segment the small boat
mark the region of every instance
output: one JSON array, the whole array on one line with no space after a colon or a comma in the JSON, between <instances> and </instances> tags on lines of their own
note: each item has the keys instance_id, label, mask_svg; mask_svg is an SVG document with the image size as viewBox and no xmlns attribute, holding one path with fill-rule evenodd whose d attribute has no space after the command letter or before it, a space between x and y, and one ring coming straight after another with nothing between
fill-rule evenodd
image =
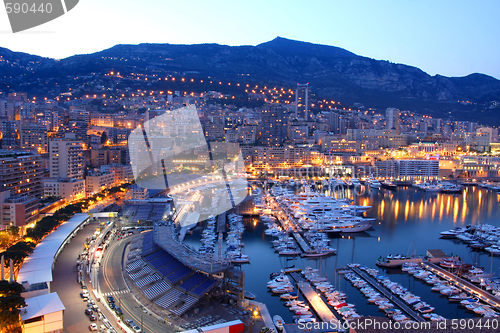
<instances>
[{"instance_id":1,"label":"small boat","mask_svg":"<svg viewBox=\"0 0 500 333\"><path fill-rule=\"evenodd\" d=\"M306 310L299 310L295 311L295 314L298 315L312 315L312 313L310 311Z\"/></svg>"},{"instance_id":2,"label":"small boat","mask_svg":"<svg viewBox=\"0 0 500 333\"><path fill-rule=\"evenodd\" d=\"M289 307L293 306L297 306L304 305L305 303L304 301L292 300L293 301L289 301L285 303L285 306Z\"/></svg>"},{"instance_id":3,"label":"small boat","mask_svg":"<svg viewBox=\"0 0 500 333\"><path fill-rule=\"evenodd\" d=\"M284 322L282 317L278 315L274 315L276 316L273 316L273 322L275 326L279 333L283 331L283 328Z\"/></svg>"},{"instance_id":4,"label":"small boat","mask_svg":"<svg viewBox=\"0 0 500 333\"><path fill-rule=\"evenodd\" d=\"M256 295L248 291L246 291L244 292L244 296L247 300L248 299L252 300L256 298Z\"/></svg>"},{"instance_id":5,"label":"small boat","mask_svg":"<svg viewBox=\"0 0 500 333\"><path fill-rule=\"evenodd\" d=\"M305 318L295 319L295 322L299 324L311 322L313 323L316 322L316 319L311 317L309 317Z\"/></svg>"},{"instance_id":6,"label":"small boat","mask_svg":"<svg viewBox=\"0 0 500 333\"><path fill-rule=\"evenodd\" d=\"M286 285L271 289L273 293L279 294L283 294L291 292L293 292L294 289L293 286L289 285Z\"/></svg>"},{"instance_id":7,"label":"small boat","mask_svg":"<svg viewBox=\"0 0 500 333\"><path fill-rule=\"evenodd\" d=\"M297 299L298 297L298 296L295 292L292 292L288 293L280 295L280 298L283 299L288 300Z\"/></svg>"},{"instance_id":8,"label":"small boat","mask_svg":"<svg viewBox=\"0 0 500 333\"><path fill-rule=\"evenodd\" d=\"M310 318L314 315L310 314L312 315L295 315L294 314L293 319L303 319Z\"/></svg>"}]
</instances>

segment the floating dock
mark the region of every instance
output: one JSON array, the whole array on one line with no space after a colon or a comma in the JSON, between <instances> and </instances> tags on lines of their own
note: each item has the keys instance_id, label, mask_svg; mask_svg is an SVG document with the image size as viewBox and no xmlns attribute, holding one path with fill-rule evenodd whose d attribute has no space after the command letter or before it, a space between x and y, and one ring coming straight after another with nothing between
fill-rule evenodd
<instances>
[{"instance_id":1,"label":"floating dock","mask_svg":"<svg viewBox=\"0 0 500 333\"><path fill-rule=\"evenodd\" d=\"M433 263L427 262L423 262L422 266L428 270L445 279L464 291L477 295L482 301L487 303L490 305L500 309L500 298L497 297L467 281L463 279L458 277L437 265Z\"/></svg>"},{"instance_id":2,"label":"floating dock","mask_svg":"<svg viewBox=\"0 0 500 333\"><path fill-rule=\"evenodd\" d=\"M300 234L294 231L293 236L301 248L304 253L308 253L312 252L311 248Z\"/></svg>"},{"instance_id":3,"label":"floating dock","mask_svg":"<svg viewBox=\"0 0 500 333\"><path fill-rule=\"evenodd\" d=\"M427 322L424 318L420 317L420 315L406 304L400 299L389 291L375 279L370 276L366 273L356 267L351 267L352 270L382 294L406 313L412 318L418 322Z\"/></svg>"},{"instance_id":4,"label":"floating dock","mask_svg":"<svg viewBox=\"0 0 500 333\"><path fill-rule=\"evenodd\" d=\"M297 285L299 290L304 296L310 305L310 307L317 315L319 320L326 322L332 323L332 325L338 325L335 327L340 327L340 323L338 319L334 315L327 305L324 302L320 295L314 291L310 284L306 282L298 282Z\"/></svg>"}]
</instances>

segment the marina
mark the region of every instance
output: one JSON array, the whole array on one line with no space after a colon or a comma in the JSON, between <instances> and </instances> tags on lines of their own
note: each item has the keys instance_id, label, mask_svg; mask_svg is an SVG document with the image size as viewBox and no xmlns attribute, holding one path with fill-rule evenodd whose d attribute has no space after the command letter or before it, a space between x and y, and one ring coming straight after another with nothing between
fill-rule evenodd
<instances>
[{"instance_id":1,"label":"marina","mask_svg":"<svg viewBox=\"0 0 500 333\"><path fill-rule=\"evenodd\" d=\"M357 267L351 265L351 269L362 278L366 281L373 287L386 297L392 302L394 303L407 314L417 322L424 322L425 320L416 312L396 297L374 279L364 272Z\"/></svg>"},{"instance_id":2,"label":"marina","mask_svg":"<svg viewBox=\"0 0 500 333\"><path fill-rule=\"evenodd\" d=\"M314 250L309 233L321 233L320 221L308 225L313 229L304 228L303 216L295 217L294 211L287 206L276 201L273 196L266 196L267 191L261 191L261 196L256 197L256 203L264 213L258 217L244 217L242 221L246 229L241 238L246 253L252 257L251 264L239 267L246 273L245 288L255 293L257 301L265 303L269 309L271 317L275 315L281 316L286 325L293 322L296 316L283 306L283 300L275 294L262 288L262 274L275 272L280 269L303 269L307 266L316 267L329 277L339 291L348 295L350 300L362 316L383 316L379 308L366 302L366 298L349 284L341 283L336 271L350 262L359 262L363 265L373 265L385 253L401 253L401 255L387 256L392 263L398 264L385 267L381 264L382 274L389 274L392 281L397 281L414 294L419 295L439 311L439 315L431 313L432 318L468 318L475 315L455 302L432 292L429 287L401 270L401 265L406 261L414 261L416 265L423 260L423 255L412 259L412 254L418 254L426 248L439 247L446 253L460 256L465 260L476 265L489 267L491 259L498 274L498 258L470 250L457 240L444 239L434 242L441 231L450 225L449 230L457 223L464 226L479 218L486 223L494 216L499 216L498 211L494 210L467 213L466 206L473 204L485 205L485 200L496 200L496 192L484 190L478 187L465 187L462 194L428 193L412 187L398 186L397 190L369 187L354 196L352 187L345 189L340 193L329 193L327 189L325 194L342 198L353 198L352 206L365 207L371 206L361 217L373 218L370 229L356 233L330 232L327 241L337 249L336 255L316 258L304 256L306 252ZM271 244L275 246L281 242L297 247L300 255L280 255ZM413 321L425 321L421 314L407 306L403 311ZM310 312L316 313L299 288L291 292L299 295L297 302L304 302L310 306ZM196 244L199 226L186 239L187 244ZM395 307L405 307L404 301L393 295ZM403 255L412 239L404 235L408 233L413 236L413 250ZM290 195L297 193L297 189L285 189L277 190ZM316 194L309 192L306 196L310 203ZM372 282L376 281L383 290L391 294L382 284L371 277ZM315 212L323 216L323 206ZM406 311L413 312L414 316L409 315ZM376 246L377 251L370 250ZM251 269L259 266L259 270ZM314 293L314 286L310 285Z\"/></svg>"}]
</instances>

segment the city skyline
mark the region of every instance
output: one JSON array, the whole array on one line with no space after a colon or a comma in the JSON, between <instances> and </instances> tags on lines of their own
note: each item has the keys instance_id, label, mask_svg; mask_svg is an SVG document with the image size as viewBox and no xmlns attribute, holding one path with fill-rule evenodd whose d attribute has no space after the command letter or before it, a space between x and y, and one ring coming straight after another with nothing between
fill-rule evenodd
<instances>
[{"instance_id":1,"label":"city skyline","mask_svg":"<svg viewBox=\"0 0 500 333\"><path fill-rule=\"evenodd\" d=\"M409 4L395 1L346 3L317 1L309 8L298 3L258 4L250 6L222 1L215 3L193 2L165 6L156 1L151 1L139 8L130 1L99 3L95 1L84 1L73 10L60 18L30 30L16 34L9 33L8 21L5 11L1 11L0 30L2 34L2 47L48 57L62 58L77 54L97 52L117 44L160 43L182 44L213 43L232 45L256 45L280 36L292 39L340 47L362 56L418 67L431 75L462 76L477 72L500 78L500 66L497 60L498 48L493 42L500 32L498 20L493 17L500 5L493 1L483 2L481 7L469 1L431 3L427 1ZM87 19L94 16L91 25Z\"/></svg>"},{"instance_id":2,"label":"city skyline","mask_svg":"<svg viewBox=\"0 0 500 333\"><path fill-rule=\"evenodd\" d=\"M107 332L203 332L262 333L346 331L353 330L421 332L439 329L444 333L461 329L497 333L500 310L500 80L498 35L500 2L487 0L478 5L469 1L416 2L391 0L234 2L229 0L176 2L116 0L56 0L36 6L12 0L0 12L0 283L0 333ZM7 11L14 32L59 14L58 19L15 34L8 31ZM53 59L8 52L4 48L58 58L85 53L68 59Z\"/></svg>"}]
</instances>

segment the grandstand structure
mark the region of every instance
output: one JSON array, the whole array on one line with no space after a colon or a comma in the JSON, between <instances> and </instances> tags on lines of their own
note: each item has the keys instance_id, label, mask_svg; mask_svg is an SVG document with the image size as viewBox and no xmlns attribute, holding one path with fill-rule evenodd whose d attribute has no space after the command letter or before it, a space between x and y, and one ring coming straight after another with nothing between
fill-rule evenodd
<instances>
[{"instance_id":1,"label":"grandstand structure","mask_svg":"<svg viewBox=\"0 0 500 333\"><path fill-rule=\"evenodd\" d=\"M157 201L159 202L141 201L137 200L135 201L128 201L121 213L121 222L123 227L132 226L153 226L154 222L162 220L166 211L169 210L170 204L164 200L163 202Z\"/></svg>"},{"instance_id":2,"label":"grandstand structure","mask_svg":"<svg viewBox=\"0 0 500 333\"><path fill-rule=\"evenodd\" d=\"M129 251L126 260L125 269L130 278L147 298L150 301L166 311L179 317L191 308L220 284L221 280L213 278L208 274L195 269L185 264L174 255L158 245L155 241L154 232L146 232L143 237L140 237L131 242Z\"/></svg>"},{"instance_id":3,"label":"grandstand structure","mask_svg":"<svg viewBox=\"0 0 500 333\"><path fill-rule=\"evenodd\" d=\"M199 271L208 274L214 274L221 273L233 267L230 262L224 258L215 256L208 254L200 254L190 247L186 246L183 242L179 241L174 230L175 225L155 224L153 232L154 236L154 240L156 244L173 255L174 256L185 265Z\"/></svg>"}]
</instances>

